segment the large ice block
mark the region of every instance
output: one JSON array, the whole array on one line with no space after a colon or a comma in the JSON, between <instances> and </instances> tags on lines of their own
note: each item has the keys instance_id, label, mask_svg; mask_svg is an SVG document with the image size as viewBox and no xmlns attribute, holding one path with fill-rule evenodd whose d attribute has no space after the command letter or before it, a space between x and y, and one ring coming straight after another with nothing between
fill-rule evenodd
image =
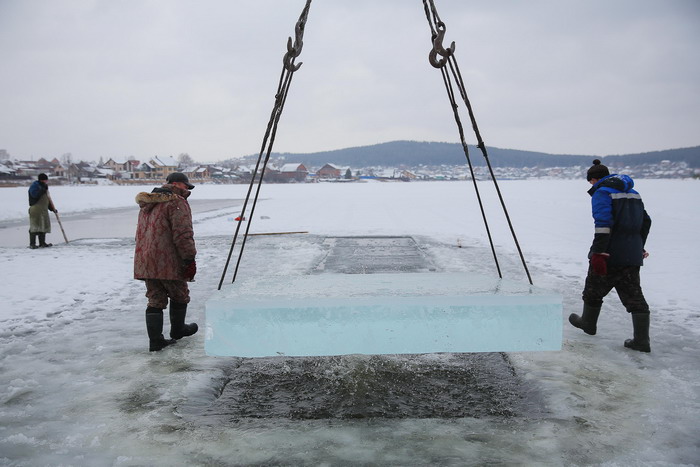
<instances>
[{"instance_id":1,"label":"large ice block","mask_svg":"<svg viewBox=\"0 0 700 467\"><path fill-rule=\"evenodd\" d=\"M460 273L390 273L386 274L331 274L257 277L238 281L224 288L207 301L205 347L207 355L250 357L279 356L320 356L354 354L393 354L442 352L547 351L560 350L562 338L562 297L524 283Z\"/></svg>"}]
</instances>

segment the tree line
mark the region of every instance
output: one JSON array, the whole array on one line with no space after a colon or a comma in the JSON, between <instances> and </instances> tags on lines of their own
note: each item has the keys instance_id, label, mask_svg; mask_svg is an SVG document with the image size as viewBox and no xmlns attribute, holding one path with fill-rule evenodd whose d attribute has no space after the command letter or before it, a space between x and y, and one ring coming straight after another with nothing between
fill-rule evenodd
<instances>
[{"instance_id":1,"label":"tree line","mask_svg":"<svg viewBox=\"0 0 700 467\"><path fill-rule=\"evenodd\" d=\"M394 141L379 144L311 153L273 153L272 157L283 157L287 160L301 163L310 166L319 166L329 162L344 166L360 167L377 166L412 166L461 165L467 163L461 144L453 143L405 141ZM601 155L578 155L556 154L491 147L486 147L492 167L560 167L589 166L594 158L600 158L604 164L614 166L653 164L666 160L674 162L685 162L691 167L700 167L700 146L687 148L673 149L633 154L599 156ZM480 149L469 144L468 149L473 166L487 165ZM247 158L257 158L257 155L252 155Z\"/></svg>"}]
</instances>

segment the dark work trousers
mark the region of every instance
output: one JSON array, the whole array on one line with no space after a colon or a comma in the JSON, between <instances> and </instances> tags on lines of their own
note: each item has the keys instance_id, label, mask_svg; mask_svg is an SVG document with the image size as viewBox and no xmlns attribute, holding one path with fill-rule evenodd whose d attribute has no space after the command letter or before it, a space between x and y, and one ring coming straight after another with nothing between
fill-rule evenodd
<instances>
[{"instance_id":1,"label":"dark work trousers","mask_svg":"<svg viewBox=\"0 0 700 467\"><path fill-rule=\"evenodd\" d=\"M594 307L598 307L602 306L604 297L614 288L615 288L623 305L629 313L649 313L649 308L642 291L640 283L640 266L608 266L608 274L603 276L595 274L590 266L589 267L582 296L583 300L587 305Z\"/></svg>"},{"instance_id":2,"label":"dark work trousers","mask_svg":"<svg viewBox=\"0 0 700 467\"><path fill-rule=\"evenodd\" d=\"M146 289L146 296L148 299L148 306L153 308L164 309L168 307L168 297L172 302L181 303L189 303L190 299L188 285L186 281L178 280L169 280L145 279Z\"/></svg>"}]
</instances>

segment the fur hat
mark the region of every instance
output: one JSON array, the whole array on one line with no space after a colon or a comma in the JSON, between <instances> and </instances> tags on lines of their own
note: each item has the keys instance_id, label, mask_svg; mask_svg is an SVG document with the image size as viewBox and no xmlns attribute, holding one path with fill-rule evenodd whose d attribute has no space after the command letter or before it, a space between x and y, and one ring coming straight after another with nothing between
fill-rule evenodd
<instances>
[{"instance_id":1,"label":"fur hat","mask_svg":"<svg viewBox=\"0 0 700 467\"><path fill-rule=\"evenodd\" d=\"M588 169L587 174L587 180L589 181L592 179L601 179L606 176L611 175L607 167L601 163L600 159L595 159L592 166Z\"/></svg>"}]
</instances>

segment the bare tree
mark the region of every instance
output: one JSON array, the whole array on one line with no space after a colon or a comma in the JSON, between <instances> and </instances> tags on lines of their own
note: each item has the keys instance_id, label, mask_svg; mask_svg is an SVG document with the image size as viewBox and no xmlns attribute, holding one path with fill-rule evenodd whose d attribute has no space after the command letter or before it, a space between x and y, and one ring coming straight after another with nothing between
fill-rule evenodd
<instances>
[{"instance_id":1,"label":"bare tree","mask_svg":"<svg viewBox=\"0 0 700 467\"><path fill-rule=\"evenodd\" d=\"M193 158L187 153L181 153L178 157L178 163L182 166L190 166L195 164L195 162Z\"/></svg>"}]
</instances>

